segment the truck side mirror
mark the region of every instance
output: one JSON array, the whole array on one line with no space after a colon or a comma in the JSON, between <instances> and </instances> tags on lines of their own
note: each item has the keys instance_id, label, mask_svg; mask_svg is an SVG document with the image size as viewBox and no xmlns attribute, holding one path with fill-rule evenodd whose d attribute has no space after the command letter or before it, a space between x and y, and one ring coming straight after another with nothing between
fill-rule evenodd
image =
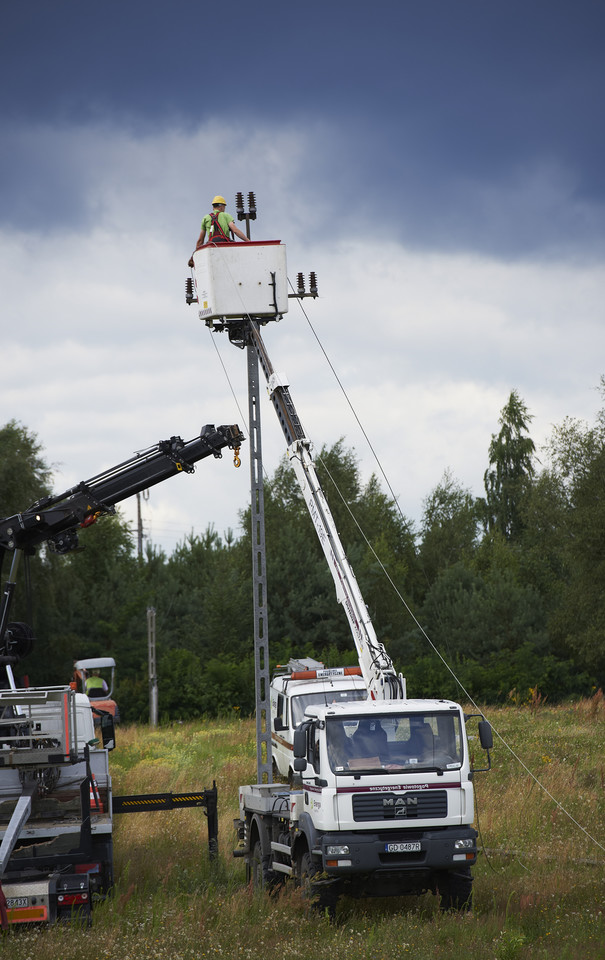
<instances>
[{"instance_id":1,"label":"truck side mirror","mask_svg":"<svg viewBox=\"0 0 605 960\"><path fill-rule=\"evenodd\" d=\"M293 762L293 768L295 772L305 772L307 765L307 759L303 758L296 757Z\"/></svg>"},{"instance_id":2,"label":"truck side mirror","mask_svg":"<svg viewBox=\"0 0 605 960\"><path fill-rule=\"evenodd\" d=\"M103 747L109 750L115 749L115 732L114 717L110 714L104 712L101 718L101 734Z\"/></svg>"},{"instance_id":3,"label":"truck side mirror","mask_svg":"<svg viewBox=\"0 0 605 960\"><path fill-rule=\"evenodd\" d=\"M485 720L478 722L478 729L480 741L482 748L486 750L489 750L493 748L493 735L491 726L489 722Z\"/></svg>"},{"instance_id":4,"label":"truck side mirror","mask_svg":"<svg viewBox=\"0 0 605 960\"><path fill-rule=\"evenodd\" d=\"M293 740L293 753L295 758L304 759L306 766L307 746L307 734L308 724L303 723L294 731Z\"/></svg>"},{"instance_id":5,"label":"truck side mirror","mask_svg":"<svg viewBox=\"0 0 605 960\"><path fill-rule=\"evenodd\" d=\"M282 718L276 717L274 721L274 731L279 732L287 729L287 725L284 722Z\"/></svg>"}]
</instances>

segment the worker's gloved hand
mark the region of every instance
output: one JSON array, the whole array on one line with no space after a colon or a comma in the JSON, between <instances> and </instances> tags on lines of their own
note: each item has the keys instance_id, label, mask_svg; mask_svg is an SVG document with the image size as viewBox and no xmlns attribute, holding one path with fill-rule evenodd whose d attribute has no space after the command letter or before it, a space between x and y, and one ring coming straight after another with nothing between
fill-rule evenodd
<instances>
[{"instance_id":1,"label":"worker's gloved hand","mask_svg":"<svg viewBox=\"0 0 605 960\"><path fill-rule=\"evenodd\" d=\"M188 262L188 266L190 267L194 267L194 262L193 257L191 257Z\"/></svg>"}]
</instances>

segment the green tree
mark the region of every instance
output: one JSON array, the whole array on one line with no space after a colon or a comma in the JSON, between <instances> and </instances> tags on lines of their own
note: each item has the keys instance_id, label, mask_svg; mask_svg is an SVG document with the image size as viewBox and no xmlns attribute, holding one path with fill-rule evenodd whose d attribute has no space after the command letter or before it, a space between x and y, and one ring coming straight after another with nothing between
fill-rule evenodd
<instances>
[{"instance_id":1,"label":"green tree","mask_svg":"<svg viewBox=\"0 0 605 960\"><path fill-rule=\"evenodd\" d=\"M512 651L525 642L531 643L534 648L545 650L547 645L546 624L539 594L530 585L520 582L513 568L496 564L486 573L482 574L459 564L453 564L441 573L428 593L421 611L420 621L433 642L450 663L457 658L483 660L491 653L504 650Z\"/></svg>"},{"instance_id":2,"label":"green tree","mask_svg":"<svg viewBox=\"0 0 605 960\"><path fill-rule=\"evenodd\" d=\"M421 569L428 585L432 584L440 572L455 563L470 563L477 543L478 527L478 510L476 502L470 491L465 489L446 470L440 482L424 501L419 556Z\"/></svg>"},{"instance_id":3,"label":"green tree","mask_svg":"<svg viewBox=\"0 0 605 960\"><path fill-rule=\"evenodd\" d=\"M557 607L552 616L551 629L563 652L570 652L586 667L595 672L599 685L605 684L605 552L603 546L605 542L605 445L581 471L571 493L572 507L568 514L563 552L566 565L566 576Z\"/></svg>"},{"instance_id":4,"label":"green tree","mask_svg":"<svg viewBox=\"0 0 605 960\"><path fill-rule=\"evenodd\" d=\"M34 590L34 603L37 641L35 653L26 663L33 683L61 683L70 680L73 660L84 656L115 655L119 670L126 666L127 652L134 644L137 637L144 641L144 596L139 581L138 565L133 555L133 537L120 512L103 516L92 526L79 531L79 548L61 557L50 552L41 558L46 581Z\"/></svg>"},{"instance_id":5,"label":"green tree","mask_svg":"<svg viewBox=\"0 0 605 960\"><path fill-rule=\"evenodd\" d=\"M600 685L605 684L605 561L603 550L605 532L605 404L597 414L593 425L568 417L554 429L547 447L551 465L548 475L552 489L556 491L555 508L551 512L551 524L556 532L549 531L549 538L555 543L550 553L555 559L560 576L553 597L549 627L557 654L575 658L580 669L592 670ZM605 377L601 377L599 392L605 400Z\"/></svg>"},{"instance_id":6,"label":"green tree","mask_svg":"<svg viewBox=\"0 0 605 960\"><path fill-rule=\"evenodd\" d=\"M0 429L0 517L8 517L26 509L39 499L49 494L52 477L52 471L45 459L42 445L35 434L13 418Z\"/></svg>"},{"instance_id":7,"label":"green tree","mask_svg":"<svg viewBox=\"0 0 605 960\"><path fill-rule=\"evenodd\" d=\"M336 601L334 582L291 465L284 457L272 478L265 482L265 501L269 630L272 646L277 643L299 655L311 655L305 652L311 647L323 660L337 650L347 662L355 662L355 652L346 616ZM391 637L401 632L405 613L383 573L378 556L403 593L416 574L414 538L410 526L390 499L383 494L375 477L362 486L357 459L353 451L347 449L342 438L330 448L324 447L315 457L317 472L342 542L379 635L388 646ZM250 515L248 510L244 516L246 552L250 549ZM372 541L367 543L361 531Z\"/></svg>"},{"instance_id":8,"label":"green tree","mask_svg":"<svg viewBox=\"0 0 605 960\"><path fill-rule=\"evenodd\" d=\"M500 432L492 437L489 449L489 467L484 476L485 499L480 502L485 530L491 533L498 530L507 540L516 540L520 535L523 525L521 507L523 500L531 486L535 471L534 462L535 445L528 433L529 425L533 419L516 390L513 390L499 417Z\"/></svg>"},{"instance_id":9,"label":"green tree","mask_svg":"<svg viewBox=\"0 0 605 960\"><path fill-rule=\"evenodd\" d=\"M52 471L45 458L42 445L35 434L16 420L11 420L0 429L0 517L10 517L25 510L49 494ZM36 629L36 614L39 607L35 598L48 592L48 571L40 555L28 555L23 556L16 579L16 586L9 614L9 621L22 621ZM6 577L13 553L0 547L0 576ZM21 665L18 670L18 676L22 671Z\"/></svg>"}]
</instances>

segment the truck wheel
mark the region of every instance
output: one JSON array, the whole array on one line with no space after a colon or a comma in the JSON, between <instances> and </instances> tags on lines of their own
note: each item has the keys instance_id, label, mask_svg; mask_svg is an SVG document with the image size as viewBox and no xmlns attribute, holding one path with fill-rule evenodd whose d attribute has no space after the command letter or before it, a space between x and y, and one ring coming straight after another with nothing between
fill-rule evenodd
<instances>
[{"instance_id":1,"label":"truck wheel","mask_svg":"<svg viewBox=\"0 0 605 960\"><path fill-rule=\"evenodd\" d=\"M301 887L304 896L310 899L312 895L312 890L313 886L312 881L317 872L317 868L309 851L305 850L299 858L297 862L297 876L298 882Z\"/></svg>"},{"instance_id":2,"label":"truck wheel","mask_svg":"<svg viewBox=\"0 0 605 960\"><path fill-rule=\"evenodd\" d=\"M338 898L337 885L330 883L325 884L321 881L320 885L313 882L318 872L318 868L309 851L305 850L297 861L297 880L302 890L303 898L309 901L314 909L322 913L326 912L332 921L335 916Z\"/></svg>"},{"instance_id":3,"label":"truck wheel","mask_svg":"<svg viewBox=\"0 0 605 960\"><path fill-rule=\"evenodd\" d=\"M439 873L437 884L440 900L440 906L443 911L451 911L466 912L472 910L472 876L470 867L461 867L455 871Z\"/></svg>"},{"instance_id":4,"label":"truck wheel","mask_svg":"<svg viewBox=\"0 0 605 960\"><path fill-rule=\"evenodd\" d=\"M264 876L263 872L262 853L261 843L258 839L254 845L250 862L250 878L251 884L254 890L260 890L264 888L265 884Z\"/></svg>"},{"instance_id":5,"label":"truck wheel","mask_svg":"<svg viewBox=\"0 0 605 960\"><path fill-rule=\"evenodd\" d=\"M254 890L266 890L272 893L279 888L282 882L280 875L271 870L268 857L263 860L261 841L257 840L252 849L252 853L247 865L246 877L247 881L251 885Z\"/></svg>"}]
</instances>

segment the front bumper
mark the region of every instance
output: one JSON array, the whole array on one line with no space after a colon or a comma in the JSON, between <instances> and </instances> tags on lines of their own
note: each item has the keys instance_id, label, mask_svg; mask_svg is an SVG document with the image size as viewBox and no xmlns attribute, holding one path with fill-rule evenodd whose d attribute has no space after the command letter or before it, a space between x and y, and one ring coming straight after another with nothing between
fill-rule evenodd
<instances>
[{"instance_id":1,"label":"front bumper","mask_svg":"<svg viewBox=\"0 0 605 960\"><path fill-rule=\"evenodd\" d=\"M422 873L453 869L461 865L471 867L477 860L477 831L470 827L453 827L444 829L428 830L377 831L364 833L354 832L342 832L321 835L320 842L323 869L328 876L344 878L362 874L383 874ZM388 852L386 844L402 844L398 852ZM328 847L341 847L336 855L328 853ZM410 844L421 845L419 850L405 849ZM348 853L342 851L342 847L348 847Z\"/></svg>"}]
</instances>

